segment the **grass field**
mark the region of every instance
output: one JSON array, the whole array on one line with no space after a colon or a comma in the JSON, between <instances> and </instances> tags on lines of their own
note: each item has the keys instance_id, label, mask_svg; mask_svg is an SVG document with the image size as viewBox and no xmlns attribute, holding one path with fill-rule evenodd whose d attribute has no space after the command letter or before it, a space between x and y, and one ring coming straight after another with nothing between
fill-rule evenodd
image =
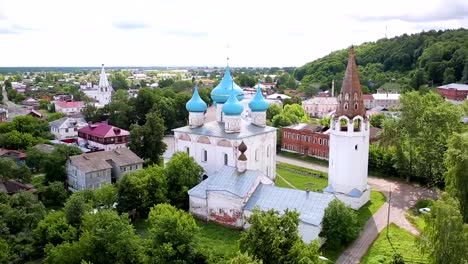
<instances>
[{"instance_id":1,"label":"grass field","mask_svg":"<svg viewBox=\"0 0 468 264\"><path fill-rule=\"evenodd\" d=\"M196 235L195 239L199 249L207 255L211 255L214 260L228 259L235 255L238 250L238 241L240 237L240 231L231 229L215 224L216 223L202 221L197 219L196 222L200 228L200 232ZM137 233L144 238L148 238L149 234L148 229L149 229L148 222L144 219L138 219L134 224Z\"/></svg>"},{"instance_id":2,"label":"grass field","mask_svg":"<svg viewBox=\"0 0 468 264\"><path fill-rule=\"evenodd\" d=\"M328 183L328 179L326 177L326 173L321 172L288 164L280 163L277 169L277 174L279 175L298 189L304 190L308 188L312 191L320 192L327 187ZM276 185L281 187L292 188L292 186L288 185L284 180L277 176ZM292 170L299 170L304 172L318 175L322 175L322 178L305 175L291 171Z\"/></svg>"},{"instance_id":3,"label":"grass field","mask_svg":"<svg viewBox=\"0 0 468 264\"><path fill-rule=\"evenodd\" d=\"M420 252L416 245L416 237L411 234L407 231L393 224L390 225L390 226L382 230L378 237L371 246L366 254L361 261L362 264L390 263L393 257L393 255L397 253L401 255L406 263L428 263L427 257ZM389 240L386 235L387 228L389 228Z\"/></svg>"}]
</instances>

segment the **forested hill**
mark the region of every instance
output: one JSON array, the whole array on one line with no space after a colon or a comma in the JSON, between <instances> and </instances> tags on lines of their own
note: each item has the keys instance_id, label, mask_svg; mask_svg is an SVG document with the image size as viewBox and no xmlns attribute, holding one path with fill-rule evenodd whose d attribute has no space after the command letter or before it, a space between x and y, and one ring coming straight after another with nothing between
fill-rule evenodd
<instances>
[{"instance_id":1,"label":"forested hill","mask_svg":"<svg viewBox=\"0 0 468 264\"><path fill-rule=\"evenodd\" d=\"M403 89L418 89L423 85L436 85L457 82L468 83L468 29L457 29L459 30L432 31L409 35L405 34L401 36L388 39L381 39L376 42L364 43L355 47L356 56L361 82L365 91L374 91L386 83L395 83ZM345 49L333 52L325 57L316 60L296 69L294 73L296 79L304 83L319 84L323 87L331 87L331 82L335 78L335 87L339 90L348 59L348 51L346 47Z\"/></svg>"}]
</instances>

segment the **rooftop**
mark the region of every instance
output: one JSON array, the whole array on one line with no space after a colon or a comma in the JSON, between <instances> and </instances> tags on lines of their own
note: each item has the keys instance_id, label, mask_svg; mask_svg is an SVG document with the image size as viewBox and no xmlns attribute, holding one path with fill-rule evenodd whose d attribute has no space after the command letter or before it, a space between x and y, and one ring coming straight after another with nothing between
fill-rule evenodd
<instances>
[{"instance_id":1,"label":"rooftop","mask_svg":"<svg viewBox=\"0 0 468 264\"><path fill-rule=\"evenodd\" d=\"M321 224L324 214L324 212L330 202L334 199L333 195L324 193L310 192L295 189L283 188L271 185L266 185L260 184L243 209L250 210L257 208L263 211L273 209L278 211L281 213L287 209L291 210L295 210L299 212L301 221L307 223L317 226Z\"/></svg>"},{"instance_id":2,"label":"rooftop","mask_svg":"<svg viewBox=\"0 0 468 264\"><path fill-rule=\"evenodd\" d=\"M108 161L111 160L118 166L125 166L135 164L143 163L143 160L130 150L125 148L122 148L114 150L106 151L101 151L72 156L70 158L71 163L75 166L80 170L84 172L90 172L107 169L111 169L112 167Z\"/></svg>"},{"instance_id":3,"label":"rooftop","mask_svg":"<svg viewBox=\"0 0 468 264\"><path fill-rule=\"evenodd\" d=\"M378 100L399 100L400 94L396 93L376 93L378 94L373 94L373 99Z\"/></svg>"},{"instance_id":4,"label":"rooftop","mask_svg":"<svg viewBox=\"0 0 468 264\"><path fill-rule=\"evenodd\" d=\"M82 127L89 125L86 122L83 118L76 118L64 117L59 119L58 119L49 123L49 126L56 127L62 127L62 126L67 128Z\"/></svg>"},{"instance_id":5,"label":"rooftop","mask_svg":"<svg viewBox=\"0 0 468 264\"><path fill-rule=\"evenodd\" d=\"M322 130L327 130L329 129L325 127L317 124L302 123L298 123L300 124L297 124L285 127L286 128L297 130L308 130L313 132L317 132L320 133L325 131Z\"/></svg>"},{"instance_id":6,"label":"rooftop","mask_svg":"<svg viewBox=\"0 0 468 264\"><path fill-rule=\"evenodd\" d=\"M223 166L222 168L202 182L187 192L189 195L205 199L208 191L224 191L232 194L241 198L245 198L250 190L257 184L259 183L263 175L260 171L247 170L243 173L238 173L236 167L227 166Z\"/></svg>"},{"instance_id":7,"label":"rooftop","mask_svg":"<svg viewBox=\"0 0 468 264\"><path fill-rule=\"evenodd\" d=\"M59 100L54 103L62 108L74 108L83 107L84 105L83 101L67 101Z\"/></svg>"},{"instance_id":8,"label":"rooftop","mask_svg":"<svg viewBox=\"0 0 468 264\"><path fill-rule=\"evenodd\" d=\"M83 133L102 138L112 137L119 136L128 136L129 132L120 128L109 125L106 123L94 123L96 124L91 124L78 130L78 132Z\"/></svg>"},{"instance_id":9,"label":"rooftop","mask_svg":"<svg viewBox=\"0 0 468 264\"><path fill-rule=\"evenodd\" d=\"M468 85L466 84L450 83L452 84L442 85L444 86L440 86L437 88L446 89L454 89L459 90L468 91Z\"/></svg>"},{"instance_id":10,"label":"rooftop","mask_svg":"<svg viewBox=\"0 0 468 264\"><path fill-rule=\"evenodd\" d=\"M253 136L271 132L278 129L269 126L263 127L256 126L245 120L241 119L240 126L240 133L226 133L225 130L224 123L215 121L207 122L203 126L195 128L191 128L188 126L186 126L174 129L171 131L192 134L202 135L230 139L240 139Z\"/></svg>"}]
</instances>

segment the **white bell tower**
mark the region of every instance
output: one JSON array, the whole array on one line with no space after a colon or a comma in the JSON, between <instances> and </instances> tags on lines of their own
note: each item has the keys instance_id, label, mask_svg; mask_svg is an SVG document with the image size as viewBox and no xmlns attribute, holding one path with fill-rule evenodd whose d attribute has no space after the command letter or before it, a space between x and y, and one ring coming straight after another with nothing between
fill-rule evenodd
<instances>
[{"instance_id":1,"label":"white bell tower","mask_svg":"<svg viewBox=\"0 0 468 264\"><path fill-rule=\"evenodd\" d=\"M352 46L349 53L349 58L340 94L338 97L338 108L331 121L329 159L329 175L328 186L324 191L329 193L333 193L335 196L353 209L358 209L370 200L370 189L367 184L368 172L368 160L370 129L369 120L367 116L362 97L362 93L355 58L354 49Z\"/></svg>"}]
</instances>

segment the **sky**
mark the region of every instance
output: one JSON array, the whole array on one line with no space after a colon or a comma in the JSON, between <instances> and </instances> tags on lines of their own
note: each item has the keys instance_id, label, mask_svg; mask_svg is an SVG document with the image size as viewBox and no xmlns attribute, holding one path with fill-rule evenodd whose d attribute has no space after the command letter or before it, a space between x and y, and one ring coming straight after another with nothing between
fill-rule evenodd
<instances>
[{"instance_id":1,"label":"sky","mask_svg":"<svg viewBox=\"0 0 468 264\"><path fill-rule=\"evenodd\" d=\"M98 66L103 63L107 66L225 66L229 57L229 65L236 67L272 67L299 66L328 54L332 51L384 38L430 30L468 28L468 0L323 0L319 1L275 0L84 0L77 1L63 0L0 0L0 67L25 66Z\"/></svg>"}]
</instances>

